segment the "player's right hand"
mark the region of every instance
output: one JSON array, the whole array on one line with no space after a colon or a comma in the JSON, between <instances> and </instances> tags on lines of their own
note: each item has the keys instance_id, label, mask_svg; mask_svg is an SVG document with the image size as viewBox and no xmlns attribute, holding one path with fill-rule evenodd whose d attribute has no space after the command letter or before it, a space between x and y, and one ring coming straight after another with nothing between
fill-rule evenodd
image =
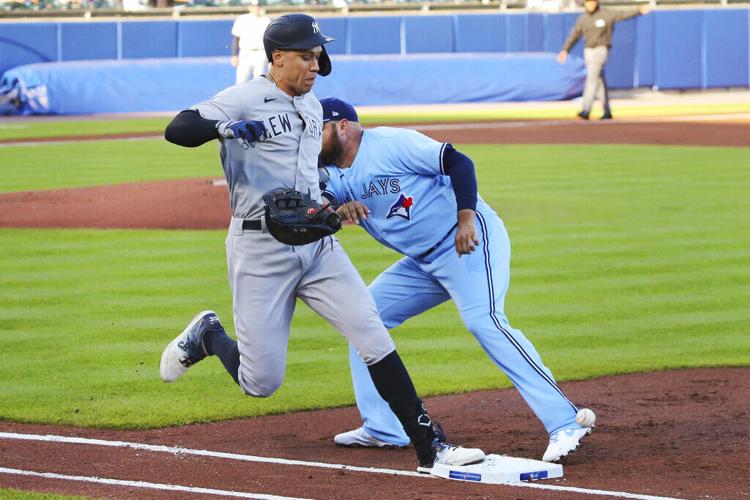
<instances>
[{"instance_id":1,"label":"player's right hand","mask_svg":"<svg viewBox=\"0 0 750 500\"><path fill-rule=\"evenodd\" d=\"M267 132L265 125L262 121L254 121L241 120L237 121L229 121L219 122L216 126L218 132L220 136L226 139L237 139L250 144L264 140Z\"/></svg>"},{"instance_id":2,"label":"player's right hand","mask_svg":"<svg viewBox=\"0 0 750 500\"><path fill-rule=\"evenodd\" d=\"M557 56L557 60L560 64L564 64L566 61L568 56L568 52L564 50L560 52L559 52Z\"/></svg>"},{"instance_id":3,"label":"player's right hand","mask_svg":"<svg viewBox=\"0 0 750 500\"><path fill-rule=\"evenodd\" d=\"M337 210L337 212L343 224L358 224L360 220L364 220L369 216L370 212L369 208L361 202L357 201L351 201L340 206Z\"/></svg>"}]
</instances>

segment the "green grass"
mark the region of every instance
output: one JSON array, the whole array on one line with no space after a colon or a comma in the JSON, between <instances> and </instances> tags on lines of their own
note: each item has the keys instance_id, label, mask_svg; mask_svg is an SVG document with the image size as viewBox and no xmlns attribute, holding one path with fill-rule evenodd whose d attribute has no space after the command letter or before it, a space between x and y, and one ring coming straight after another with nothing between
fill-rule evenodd
<instances>
[{"instance_id":1,"label":"green grass","mask_svg":"<svg viewBox=\"0 0 750 500\"><path fill-rule=\"evenodd\" d=\"M18 139L25 138L29 139L50 137L71 136L90 136L149 132L162 133L172 117L163 117L135 118L112 120L102 119L84 120L72 118L68 120L62 120L57 117L47 120L15 120L0 124L0 139Z\"/></svg>"},{"instance_id":2,"label":"green grass","mask_svg":"<svg viewBox=\"0 0 750 500\"><path fill-rule=\"evenodd\" d=\"M612 374L683 367L747 365L750 280L746 249L750 246L750 149L732 148L629 146L459 146L476 160L481 194L504 217L514 248L511 285L506 308L512 324L526 333L560 381ZM162 347L202 308L213 307L231 329L231 299L226 279L223 231L36 230L0 229L0 339L0 419L120 428L142 428L353 404L344 340L300 302L294 319L285 384L271 399L245 398L214 358L204 361L172 385L164 385L157 374ZM462 326L453 304L445 304L394 329L395 340L423 395L510 386ZM88 160L89 148L60 150L60 173L38 161L39 176L9 165L3 149L3 190L36 189L64 181L66 186L121 182L151 175L155 178L218 174L216 151L210 148L193 152L142 141L125 143L102 160L102 171ZM345 228L340 238L368 282L397 257L356 228ZM143 150L159 152L152 164L145 163Z\"/></svg>"},{"instance_id":3,"label":"green grass","mask_svg":"<svg viewBox=\"0 0 750 500\"><path fill-rule=\"evenodd\" d=\"M16 121L0 124L0 140L17 139L35 139L51 137L80 136L97 136L102 135L152 132L161 135L172 116L155 117L109 120L96 119L92 120L82 120L78 119L62 120L56 117L50 120L30 121ZM542 105L525 108L513 107L504 108L493 107L472 110L458 109L419 111L406 107L401 111L380 111L376 109L366 109L359 114L362 124L387 123L443 122L456 122L486 120L563 119L573 117L578 110L577 105L571 102L569 107L561 107L556 103L546 107ZM673 104L660 105L649 104L621 106L616 109L616 117L656 117L727 113L750 113L750 103L694 103L689 105Z\"/></svg>"},{"instance_id":4,"label":"green grass","mask_svg":"<svg viewBox=\"0 0 750 500\"><path fill-rule=\"evenodd\" d=\"M74 496L40 493L11 489L4 489L0 488L0 499L3 500L75 500L82 500L89 497Z\"/></svg>"},{"instance_id":5,"label":"green grass","mask_svg":"<svg viewBox=\"0 0 750 500\"><path fill-rule=\"evenodd\" d=\"M91 142L87 143L49 144L42 146L10 146L2 149L0 192L21 191L91 186L121 183L207 176L223 176L218 158L215 140L195 149L182 148L160 140L148 140Z\"/></svg>"}]
</instances>

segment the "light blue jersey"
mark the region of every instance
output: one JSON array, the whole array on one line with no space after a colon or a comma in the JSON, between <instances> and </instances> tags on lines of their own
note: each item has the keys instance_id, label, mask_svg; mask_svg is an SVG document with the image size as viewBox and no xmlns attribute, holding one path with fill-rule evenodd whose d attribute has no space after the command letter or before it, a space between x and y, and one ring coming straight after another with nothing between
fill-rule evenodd
<instances>
[{"instance_id":1,"label":"light blue jersey","mask_svg":"<svg viewBox=\"0 0 750 500\"><path fill-rule=\"evenodd\" d=\"M364 228L381 243L404 255L416 258L426 252L452 231L456 224L456 200L449 179L442 170L442 152L446 146L413 130L383 127L366 130L363 135L360 150L351 167L346 169L330 168L329 173L328 195L333 195L338 204L357 200L365 203L373 215L362 223Z\"/></svg>"},{"instance_id":2,"label":"light blue jersey","mask_svg":"<svg viewBox=\"0 0 750 500\"><path fill-rule=\"evenodd\" d=\"M405 256L379 275L369 287L385 326L392 329L412 317L449 300L454 301L465 325L495 364L508 376L550 434L565 429L580 429L575 420L577 409L564 395L532 344L520 331L512 328L503 310L510 274L510 242L501 218L478 196L475 222L480 243L473 253L459 257L454 246L457 217L457 203L451 182L442 165L443 151L447 146L412 130L381 127L365 130L356 156L350 168L327 167L329 179L323 193L340 204L355 200L365 203L372 213L359 224L378 241ZM352 349L350 359L356 400L368 433L378 439L396 445L408 445L408 440L396 418L375 390L366 367Z\"/></svg>"}]
</instances>

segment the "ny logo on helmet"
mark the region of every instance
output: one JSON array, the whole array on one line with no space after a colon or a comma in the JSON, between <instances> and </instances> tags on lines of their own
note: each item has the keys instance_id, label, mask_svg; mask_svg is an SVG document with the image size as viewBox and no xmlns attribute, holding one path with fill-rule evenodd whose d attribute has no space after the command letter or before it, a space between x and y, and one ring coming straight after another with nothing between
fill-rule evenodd
<instances>
[{"instance_id":1,"label":"ny logo on helmet","mask_svg":"<svg viewBox=\"0 0 750 500\"><path fill-rule=\"evenodd\" d=\"M312 25L313 33L318 34L316 33L320 33L320 29L319 25L317 21L313 21Z\"/></svg>"}]
</instances>

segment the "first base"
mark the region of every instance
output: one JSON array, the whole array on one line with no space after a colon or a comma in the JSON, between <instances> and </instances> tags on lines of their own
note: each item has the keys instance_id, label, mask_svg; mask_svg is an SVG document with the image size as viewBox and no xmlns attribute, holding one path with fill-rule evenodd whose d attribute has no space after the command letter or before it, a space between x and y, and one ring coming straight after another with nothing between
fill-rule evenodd
<instances>
[{"instance_id":1,"label":"first base","mask_svg":"<svg viewBox=\"0 0 750 500\"><path fill-rule=\"evenodd\" d=\"M482 462L465 466L452 466L441 464L434 465L431 472L432 475L448 479L495 484L504 484L552 478L559 478L563 476L563 469L562 465L529 459L519 458L502 455L491 454L486 456Z\"/></svg>"}]
</instances>

